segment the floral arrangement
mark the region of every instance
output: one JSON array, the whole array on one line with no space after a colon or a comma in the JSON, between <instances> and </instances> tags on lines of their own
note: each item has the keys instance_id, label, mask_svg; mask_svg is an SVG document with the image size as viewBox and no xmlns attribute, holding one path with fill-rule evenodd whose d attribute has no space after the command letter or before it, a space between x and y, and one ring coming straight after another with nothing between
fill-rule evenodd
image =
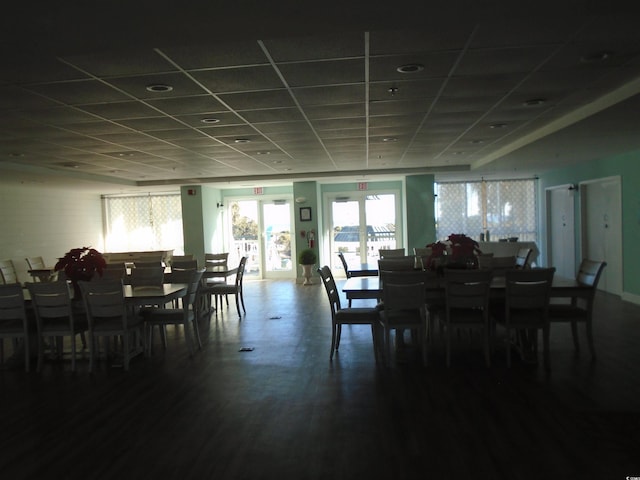
<instances>
[{"instance_id":1,"label":"floral arrangement","mask_svg":"<svg viewBox=\"0 0 640 480\"><path fill-rule=\"evenodd\" d=\"M428 260L429 268L433 269L437 267L438 260L445 256L450 256L450 262L446 263L463 264L467 266L471 262L475 268L477 265L477 255L482 253L477 242L471 238L464 234L450 234L444 242L439 241L426 245L431 249L432 253Z\"/></svg>"},{"instance_id":2,"label":"floral arrangement","mask_svg":"<svg viewBox=\"0 0 640 480\"><path fill-rule=\"evenodd\" d=\"M83 280L87 281L91 279L96 271L101 275L106 266L106 262L101 253L94 249L89 247L82 247L73 249L66 253L63 257L59 259L54 268L57 271L63 270L67 278L76 285L78 281Z\"/></svg>"}]
</instances>

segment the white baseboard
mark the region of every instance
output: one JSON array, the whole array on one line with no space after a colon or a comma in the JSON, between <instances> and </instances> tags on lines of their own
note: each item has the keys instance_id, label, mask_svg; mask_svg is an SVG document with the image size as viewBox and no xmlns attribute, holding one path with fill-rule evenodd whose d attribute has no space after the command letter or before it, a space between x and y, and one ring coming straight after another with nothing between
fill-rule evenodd
<instances>
[{"instance_id":1,"label":"white baseboard","mask_svg":"<svg viewBox=\"0 0 640 480\"><path fill-rule=\"evenodd\" d=\"M623 292L622 297L621 295L622 300L630 302L636 304L640 305L640 295L632 294L627 292Z\"/></svg>"}]
</instances>

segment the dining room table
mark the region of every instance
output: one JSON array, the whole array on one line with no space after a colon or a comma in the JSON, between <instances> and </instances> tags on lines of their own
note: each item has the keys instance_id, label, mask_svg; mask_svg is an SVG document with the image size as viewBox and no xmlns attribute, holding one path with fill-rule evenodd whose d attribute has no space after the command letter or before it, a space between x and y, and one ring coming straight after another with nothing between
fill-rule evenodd
<instances>
[{"instance_id":1,"label":"dining room table","mask_svg":"<svg viewBox=\"0 0 640 480\"><path fill-rule=\"evenodd\" d=\"M348 300L361 299L378 299L382 298L382 288L379 276L371 276L369 277L352 277L347 279L342 286L342 290ZM591 287L580 283L574 278L558 276L554 276L551 288L551 297L556 298L566 298L588 296ZM504 297L506 285L505 276L497 276L492 279L491 286L491 297L496 299ZM444 276L442 279L441 288L444 297Z\"/></svg>"}]
</instances>

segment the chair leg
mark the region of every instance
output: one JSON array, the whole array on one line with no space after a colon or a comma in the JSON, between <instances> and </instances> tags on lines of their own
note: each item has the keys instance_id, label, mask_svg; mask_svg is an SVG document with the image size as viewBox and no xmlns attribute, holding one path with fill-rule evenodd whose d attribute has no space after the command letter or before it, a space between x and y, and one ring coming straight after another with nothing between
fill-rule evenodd
<instances>
[{"instance_id":1,"label":"chair leg","mask_svg":"<svg viewBox=\"0 0 640 480\"><path fill-rule=\"evenodd\" d=\"M240 306L239 293L236 293L235 295L235 299L236 309L239 316L241 316L240 310Z\"/></svg>"},{"instance_id":2,"label":"chair leg","mask_svg":"<svg viewBox=\"0 0 640 480\"><path fill-rule=\"evenodd\" d=\"M572 337L573 337L574 346L576 353L579 353L580 349L579 344L578 331L577 326L577 322L573 319L571 322Z\"/></svg>"},{"instance_id":3,"label":"chair leg","mask_svg":"<svg viewBox=\"0 0 640 480\"><path fill-rule=\"evenodd\" d=\"M246 315L246 310L243 297L243 291L241 290L240 289L239 294L241 303L242 305L243 311Z\"/></svg>"},{"instance_id":4,"label":"chair leg","mask_svg":"<svg viewBox=\"0 0 640 480\"><path fill-rule=\"evenodd\" d=\"M596 357L595 347L594 342L592 330L592 323L590 318L588 318L585 323L587 338L590 351L592 358Z\"/></svg>"},{"instance_id":5,"label":"chair leg","mask_svg":"<svg viewBox=\"0 0 640 480\"><path fill-rule=\"evenodd\" d=\"M71 368L72 372L76 372L76 337L75 333L72 332L71 339L71 356L72 354L71 363Z\"/></svg>"},{"instance_id":6,"label":"chair leg","mask_svg":"<svg viewBox=\"0 0 640 480\"><path fill-rule=\"evenodd\" d=\"M544 353L543 351L544 359L544 364L545 370L550 371L550 353L549 351L550 329L548 325L543 328L543 345Z\"/></svg>"},{"instance_id":7,"label":"chair leg","mask_svg":"<svg viewBox=\"0 0 640 480\"><path fill-rule=\"evenodd\" d=\"M336 345L337 325L334 324L332 328L332 336L330 354L330 360L332 360L334 353Z\"/></svg>"},{"instance_id":8,"label":"chair leg","mask_svg":"<svg viewBox=\"0 0 640 480\"><path fill-rule=\"evenodd\" d=\"M335 346L335 350L338 351L340 343L341 337L342 324L338 324L336 328L337 335L336 338Z\"/></svg>"}]
</instances>

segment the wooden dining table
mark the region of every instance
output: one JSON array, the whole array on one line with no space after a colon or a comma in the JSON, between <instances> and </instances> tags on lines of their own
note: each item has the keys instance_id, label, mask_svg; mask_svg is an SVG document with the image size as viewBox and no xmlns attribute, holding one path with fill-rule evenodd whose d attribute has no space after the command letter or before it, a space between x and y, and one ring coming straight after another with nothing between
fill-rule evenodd
<instances>
[{"instance_id":1,"label":"wooden dining table","mask_svg":"<svg viewBox=\"0 0 640 480\"><path fill-rule=\"evenodd\" d=\"M348 300L361 299L380 299L382 296L382 289L379 276L370 276L366 277L352 277L347 279L342 286L342 290L345 294ZM558 298L579 297L588 295L591 287L580 283L574 279L560 276L554 276L551 289L551 297ZM504 276L501 276L492 278L491 289L491 296L494 298L499 298L504 295L506 285ZM444 296L444 279L443 277L441 286Z\"/></svg>"}]
</instances>

